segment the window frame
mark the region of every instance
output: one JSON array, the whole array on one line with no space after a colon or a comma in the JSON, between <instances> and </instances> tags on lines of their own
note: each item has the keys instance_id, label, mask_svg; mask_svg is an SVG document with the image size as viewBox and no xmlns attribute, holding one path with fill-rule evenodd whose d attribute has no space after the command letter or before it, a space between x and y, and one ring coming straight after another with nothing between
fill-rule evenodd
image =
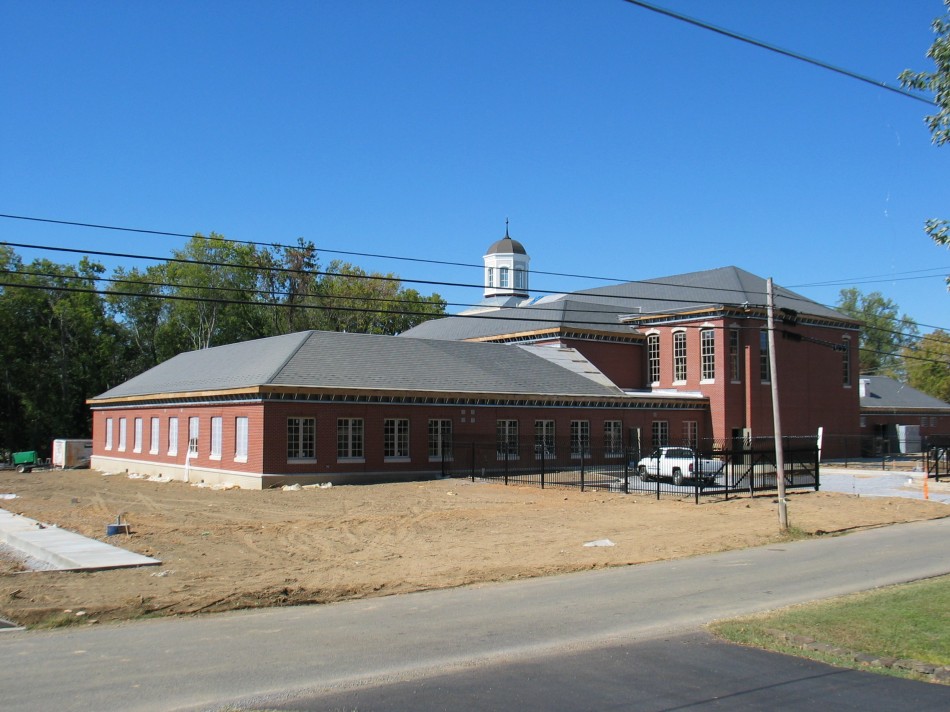
<instances>
[{"instance_id":1,"label":"window frame","mask_svg":"<svg viewBox=\"0 0 950 712\"><path fill-rule=\"evenodd\" d=\"M843 342L842 365L842 384L844 388L852 388L852 383L851 349L851 338L848 336L843 336Z\"/></svg>"},{"instance_id":2,"label":"window frame","mask_svg":"<svg viewBox=\"0 0 950 712\"><path fill-rule=\"evenodd\" d=\"M730 379L732 383L740 383L742 370L741 362L740 335L739 329L730 327L729 335Z\"/></svg>"},{"instance_id":3,"label":"window frame","mask_svg":"<svg viewBox=\"0 0 950 712\"><path fill-rule=\"evenodd\" d=\"M196 416L189 416L188 421L188 442L187 453L189 457L196 457L199 453L200 421L200 417Z\"/></svg>"},{"instance_id":4,"label":"window frame","mask_svg":"<svg viewBox=\"0 0 950 712\"><path fill-rule=\"evenodd\" d=\"M428 422L428 458L430 462L449 461L453 460L452 453L452 430L453 420L446 418L430 418Z\"/></svg>"},{"instance_id":5,"label":"window frame","mask_svg":"<svg viewBox=\"0 0 950 712\"><path fill-rule=\"evenodd\" d=\"M519 459L520 454L519 441L519 421L516 419L496 419L496 457L500 460L506 460Z\"/></svg>"},{"instance_id":6,"label":"window frame","mask_svg":"<svg viewBox=\"0 0 950 712\"><path fill-rule=\"evenodd\" d=\"M683 444L688 446L694 449L698 447L698 421L688 420L682 423Z\"/></svg>"},{"instance_id":7,"label":"window frame","mask_svg":"<svg viewBox=\"0 0 950 712\"><path fill-rule=\"evenodd\" d=\"M556 424L554 419L536 419L534 422L534 449L535 459L539 460L544 459L554 459L556 456Z\"/></svg>"},{"instance_id":8,"label":"window frame","mask_svg":"<svg viewBox=\"0 0 950 712\"><path fill-rule=\"evenodd\" d=\"M113 418L110 417L105 419L105 432L104 449L110 452L113 448L114 429L113 422Z\"/></svg>"},{"instance_id":9,"label":"window frame","mask_svg":"<svg viewBox=\"0 0 950 712\"><path fill-rule=\"evenodd\" d=\"M651 385L657 385L660 383L661 371L661 365L660 360L661 356L660 337L660 333L652 333L647 335L647 382Z\"/></svg>"},{"instance_id":10,"label":"window frame","mask_svg":"<svg viewBox=\"0 0 950 712\"><path fill-rule=\"evenodd\" d=\"M604 458L611 458L622 457L624 453L623 434L623 420L605 420L603 424L604 450Z\"/></svg>"},{"instance_id":11,"label":"window frame","mask_svg":"<svg viewBox=\"0 0 950 712\"><path fill-rule=\"evenodd\" d=\"M410 461L410 422L408 418L385 418L383 424L383 451L384 461Z\"/></svg>"},{"instance_id":12,"label":"window frame","mask_svg":"<svg viewBox=\"0 0 950 712\"><path fill-rule=\"evenodd\" d=\"M316 444L316 418L312 416L295 415L286 417L286 458L288 463L311 463L317 461Z\"/></svg>"},{"instance_id":13,"label":"window frame","mask_svg":"<svg viewBox=\"0 0 950 712\"><path fill-rule=\"evenodd\" d=\"M700 333L701 371L700 376L701 382L708 383L714 383L716 374L716 349L715 328L701 328Z\"/></svg>"},{"instance_id":14,"label":"window frame","mask_svg":"<svg viewBox=\"0 0 950 712\"><path fill-rule=\"evenodd\" d=\"M209 459L216 460L222 460L223 431L223 418L220 416L212 416L210 424Z\"/></svg>"},{"instance_id":15,"label":"window frame","mask_svg":"<svg viewBox=\"0 0 950 712\"><path fill-rule=\"evenodd\" d=\"M337 462L365 462L365 428L364 419L356 417L342 417L337 419Z\"/></svg>"},{"instance_id":16,"label":"window frame","mask_svg":"<svg viewBox=\"0 0 950 712\"><path fill-rule=\"evenodd\" d=\"M591 455L590 426L590 421L585 419L570 420L570 457L573 459L589 459Z\"/></svg>"},{"instance_id":17,"label":"window frame","mask_svg":"<svg viewBox=\"0 0 950 712\"><path fill-rule=\"evenodd\" d=\"M688 374L687 351L687 335L685 329L681 329L673 332L673 384L682 384L686 382Z\"/></svg>"},{"instance_id":18,"label":"window frame","mask_svg":"<svg viewBox=\"0 0 950 712\"><path fill-rule=\"evenodd\" d=\"M159 450L160 432L160 418L154 416L150 418L150 431L149 454L158 454Z\"/></svg>"},{"instance_id":19,"label":"window frame","mask_svg":"<svg viewBox=\"0 0 950 712\"><path fill-rule=\"evenodd\" d=\"M179 424L179 420L177 416L170 416L168 419L168 426L167 439L168 443L167 456L177 456L178 452Z\"/></svg>"},{"instance_id":20,"label":"window frame","mask_svg":"<svg viewBox=\"0 0 950 712\"><path fill-rule=\"evenodd\" d=\"M234 461L239 462L247 462L249 435L249 420L248 416L235 416L235 442Z\"/></svg>"}]
</instances>

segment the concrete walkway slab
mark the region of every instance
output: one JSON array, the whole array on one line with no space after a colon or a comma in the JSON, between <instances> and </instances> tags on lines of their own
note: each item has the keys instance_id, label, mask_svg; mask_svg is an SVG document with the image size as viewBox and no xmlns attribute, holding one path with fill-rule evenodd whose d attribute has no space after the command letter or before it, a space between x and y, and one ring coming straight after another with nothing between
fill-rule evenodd
<instances>
[{"instance_id":1,"label":"concrete walkway slab","mask_svg":"<svg viewBox=\"0 0 950 712\"><path fill-rule=\"evenodd\" d=\"M863 496L901 497L915 499L924 499L924 473L917 471L891 471L868 469L835 467L831 465L822 465L820 471L821 490ZM927 500L950 504L950 482L930 479L928 483Z\"/></svg>"},{"instance_id":2,"label":"concrete walkway slab","mask_svg":"<svg viewBox=\"0 0 950 712\"><path fill-rule=\"evenodd\" d=\"M37 521L0 508L0 542L20 551L26 555L47 563L52 570L96 570L157 565L161 564L160 560L145 556L54 526L44 525Z\"/></svg>"}]
</instances>

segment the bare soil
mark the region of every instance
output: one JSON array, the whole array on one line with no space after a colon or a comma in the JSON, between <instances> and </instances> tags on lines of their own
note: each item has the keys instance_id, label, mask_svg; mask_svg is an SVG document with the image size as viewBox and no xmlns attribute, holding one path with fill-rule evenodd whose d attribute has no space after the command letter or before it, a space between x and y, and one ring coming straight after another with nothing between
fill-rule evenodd
<instances>
[{"instance_id":1,"label":"bare soil","mask_svg":"<svg viewBox=\"0 0 950 712\"><path fill-rule=\"evenodd\" d=\"M27 626L128 619L146 615L177 615L255 607L326 602L641 563L760 545L781 540L774 496L703 502L601 492L510 487L461 480L262 491L204 489L179 482L154 482L88 471L0 472L0 493L15 493L18 497L1 503L8 510L163 560L162 566L94 572L23 571L23 565L0 552L0 616ZM947 505L917 500L808 492L789 495L789 519L797 534L827 535L869 527L948 516ZM121 513L131 525L132 535L105 536L106 526ZM583 546L607 538L614 546Z\"/></svg>"}]
</instances>

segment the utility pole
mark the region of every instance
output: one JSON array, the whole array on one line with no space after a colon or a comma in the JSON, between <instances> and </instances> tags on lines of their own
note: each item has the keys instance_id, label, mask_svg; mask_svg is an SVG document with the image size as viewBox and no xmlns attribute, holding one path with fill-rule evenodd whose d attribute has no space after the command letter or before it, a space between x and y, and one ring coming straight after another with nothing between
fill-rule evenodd
<instances>
[{"instance_id":1,"label":"utility pole","mask_svg":"<svg viewBox=\"0 0 950 712\"><path fill-rule=\"evenodd\" d=\"M779 403L776 353L775 342L774 297L774 285L771 276L767 281L767 308L769 360L773 417L773 426L775 445L776 473L778 492L778 509L780 529L785 532L788 528L787 506L784 473L784 456Z\"/></svg>"}]
</instances>

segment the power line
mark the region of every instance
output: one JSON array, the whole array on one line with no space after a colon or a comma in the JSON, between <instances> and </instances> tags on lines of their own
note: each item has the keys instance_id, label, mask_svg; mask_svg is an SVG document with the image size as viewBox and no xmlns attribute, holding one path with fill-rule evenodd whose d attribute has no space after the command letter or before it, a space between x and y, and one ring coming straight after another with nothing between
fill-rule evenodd
<instances>
[{"instance_id":1,"label":"power line","mask_svg":"<svg viewBox=\"0 0 950 712\"><path fill-rule=\"evenodd\" d=\"M290 245L284 243L229 239L215 234L214 239L224 243L293 250L312 249L317 253L322 252L446 266L456 266L483 269L483 265L468 263L390 255L319 248L310 243ZM188 234L184 233L37 217L6 214L0 214L0 218L96 229L153 235L179 237L189 239L200 238L206 240L213 239L200 233ZM532 270L532 274L601 281L616 283L671 287L685 289L685 285L662 280L632 280L566 273ZM134 255L5 242L1 244L34 249L41 249L156 261L191 262L178 258L165 258L142 255ZM442 282L430 280L415 280L391 277L391 281L449 287L472 288L483 288L481 284ZM823 304L802 296L786 292L781 295L783 299L809 304L818 304L832 310L839 310L836 306ZM370 279L388 279L380 275L349 275L345 273L325 272L321 274ZM728 288L694 285L687 289L714 292L733 292ZM700 305L704 303L694 299L663 298L663 301ZM561 295L563 290L543 290L533 289L534 294ZM619 299L639 299L643 297L607 294L602 296ZM834 282L812 285L796 285L785 289L813 286L832 286ZM225 263L208 263L208 266L227 266L248 267ZM866 278L852 278L839 284L850 284ZM931 329L946 329L936 325L918 324ZM753 295L765 297L766 292L748 292ZM473 304L452 303L459 306L477 306ZM294 271L284 267L284 271ZM764 303L756 306L764 308ZM588 292L592 290L578 290Z\"/></svg>"},{"instance_id":2,"label":"power line","mask_svg":"<svg viewBox=\"0 0 950 712\"><path fill-rule=\"evenodd\" d=\"M331 292L302 294L302 297L313 300L331 300L330 303L317 304L298 302L253 301L246 298L218 298L204 296L162 293L116 291L67 287L59 285L11 283L3 282L0 287L68 292L92 293L97 295L198 302L258 307L265 306L320 310L335 312L380 313L380 309L335 305L332 300L341 299L364 303L386 303L407 305L436 306L436 302L335 294ZM1 273L50 279L61 279L152 287L160 289L193 289L206 292L250 295L254 294L266 297L292 297L294 293L271 289L257 289L245 286L213 286L102 277L98 275L58 274L19 270L0 270ZM570 308L554 309L536 305L529 316L505 316L495 312L484 314L461 314L454 317L491 319L498 321L549 323L555 325L583 325L593 329L605 326L604 322L570 322L562 318L548 319L538 316L537 312L553 311L564 315L603 314L602 310ZM172 262L217 267L234 267L260 272L268 271L316 274L397 281L395 277L382 277L302 270L277 266L262 266L173 258ZM68 252L77 252L163 261L164 258L113 253L98 253L67 248L21 245L17 243L0 243L9 245L33 247ZM923 340L923 336L864 324L863 329L895 335L911 340ZM389 316L444 317L442 313L427 315L418 311L390 310L381 313ZM808 341L825 345L830 343L785 330L782 335L795 340ZM905 353L890 353L859 346L859 350L895 357L925 360ZM900 323L917 326L912 320L894 320ZM722 326L714 328L724 330L735 327ZM691 300L680 300L693 304L700 304ZM691 328L709 328L694 324ZM757 329L761 327L739 327L743 329ZM733 304L733 307L748 306Z\"/></svg>"},{"instance_id":3,"label":"power line","mask_svg":"<svg viewBox=\"0 0 950 712\"><path fill-rule=\"evenodd\" d=\"M238 293L272 298L281 297L300 297L313 300L332 300L336 299L359 302L428 306L437 306L433 301L365 296L324 291L309 293L300 293L271 289L260 289L241 286L216 286L170 282L161 282L93 276L71 275L21 270L10 270L0 269L0 274L18 275L48 279L84 281L164 289L179 289L226 293ZM571 308L561 309L537 306L531 312L550 312L576 315L581 314L604 314L604 310ZM103 290L95 290L103 295L161 298L168 293L149 293ZM272 306L280 303L270 302L257 302L249 300L228 300L232 304L239 303L251 306ZM16 287L45 290L45 285L7 283L1 286ZM476 305L442 301L440 305L469 307ZM321 305L310 305L314 308L336 309L332 302ZM342 273L323 273L333 276L355 276ZM527 317L511 317L510 320L525 321ZM299 302L285 304L290 307L303 305ZM376 310L366 308L365 312L373 314ZM440 314L432 316L450 316ZM530 319L537 320L537 316ZM419 312L406 312L414 314Z\"/></svg>"},{"instance_id":4,"label":"power line","mask_svg":"<svg viewBox=\"0 0 950 712\"><path fill-rule=\"evenodd\" d=\"M27 276L48 279L128 285L164 289L198 290L202 292L232 294L257 295L264 297L288 297L297 296L311 300L328 300L323 303L255 301L248 299L202 297L197 295L176 294L172 297L166 292L137 292L74 288L65 288L61 291L79 291L107 296L161 299L167 297L180 301L217 302L235 305L268 307L277 306L332 310L340 308L331 301L337 299L355 302L384 303L407 305L432 306L438 305L432 301L374 297L324 292L298 294L279 290L259 289L241 286L214 286L78 275L72 275L19 270L0 270L0 274ZM587 314L603 316L607 313L602 310L570 307L564 309L534 306L530 316L502 316L496 312L452 315L430 314L431 317L481 318L508 321L563 324L565 319L547 319L538 316L536 312L549 312L574 316ZM34 284L11 282L4 282L0 286L41 291L47 289L54 290L63 285ZM573 327L581 324L593 328L605 326L607 322L589 321L568 321ZM348 309L367 313L378 313L377 309L365 307ZM388 311L387 314L426 315L417 311L403 312ZM710 328L702 325L690 325L682 328ZM450 303L454 306L473 306L464 304ZM753 329L761 327L739 327Z\"/></svg>"},{"instance_id":5,"label":"power line","mask_svg":"<svg viewBox=\"0 0 950 712\"><path fill-rule=\"evenodd\" d=\"M315 275L327 277L343 277L360 280L372 280L384 282L418 284L437 287L441 286L482 289L483 285L468 283L405 279L393 276L374 274L356 274L323 270L309 270L273 265L252 265L230 262L191 259L98 250L87 250L76 248L2 241L0 245L65 253L148 261L214 267L233 268L261 272ZM619 301L653 301L658 299L636 295L602 293L590 294L588 290L577 294L582 302L583 298L598 297ZM646 280L627 283L654 286L667 286L679 289L699 289L718 292L734 292L726 287L686 286L674 283ZM697 306L712 306L709 302L665 296L659 300L667 303ZM794 302L801 302L805 304L819 304L812 300L786 291L781 298ZM560 295L564 293L557 290L531 290L537 294ZM733 304L760 310L764 304ZM478 305L453 302L454 306L474 306ZM929 328L940 329L944 327L918 324ZM224 243L236 242L246 244L241 241L231 241L221 238ZM533 305L532 310L538 309L540 305ZM832 310L837 308L821 304ZM469 315L449 315L463 317Z\"/></svg>"},{"instance_id":6,"label":"power line","mask_svg":"<svg viewBox=\"0 0 950 712\"><path fill-rule=\"evenodd\" d=\"M340 250L316 246L310 242L294 245L284 243L234 239L214 234L214 239L224 243L292 250L312 248L315 252L444 266L464 267L482 270L485 266L480 264L383 254ZM151 235L210 240L212 236L206 236L196 232L192 234L73 221L22 215L0 214L0 218L49 224ZM532 275L549 276L614 283L637 284L683 288L682 284L661 280L639 280L591 275L531 270ZM401 281L443 286L480 288L484 285L405 279ZM734 291L726 288L697 285L688 288L701 291L718 292ZM0 243L30 248L54 250L58 248L11 243ZM782 298L795 299L805 302L812 302L806 298L784 294ZM561 290L535 290L534 293L561 294ZM73 252L110 256L109 253L98 253L74 249ZM139 255L138 259L163 260L167 259ZM751 292L763 298L763 308L766 292ZM124 257L136 259L135 255L118 255Z\"/></svg>"},{"instance_id":7,"label":"power line","mask_svg":"<svg viewBox=\"0 0 950 712\"><path fill-rule=\"evenodd\" d=\"M171 301L274 308L286 308L353 313L372 313L384 316L427 316L416 311L390 310L383 312L363 307L275 302L254 302L244 299L192 295L118 292L91 288L17 283L13 282L0 282L0 287L7 288L64 293L91 294L102 296L118 296ZM947 362L945 357L930 358L904 353L894 353L871 349L859 348L869 353L943 365ZM784 328L780 330L784 338L794 341L803 341L841 350L843 345L799 334ZM692 325L686 328L704 330L709 329L723 331L764 331L764 326L739 327L725 325L714 327ZM491 319L503 321L524 321L522 317L491 316L484 314L470 314L463 317L474 319ZM101 281L94 277L57 275L49 275L59 278L75 279L82 281ZM533 319L538 323L563 324L561 320ZM238 289L216 288L222 291L243 291ZM595 329L599 324L586 324ZM16 272L4 271L10 275Z\"/></svg>"},{"instance_id":8,"label":"power line","mask_svg":"<svg viewBox=\"0 0 950 712\"><path fill-rule=\"evenodd\" d=\"M237 263L125 253L2 241L0 245L30 249L36 249L56 252L159 262L167 262L211 267L234 268L256 271L270 271L295 274L308 274L332 277L344 277L362 280L371 280L397 283L418 284L437 287L438 286L481 289L485 286L480 284L411 279L375 274L365 275L319 270L308 270L279 266L248 265ZM668 286L686 289L699 289L720 292L734 292L731 289L701 286L687 286L671 283L664 283L649 281L629 282L635 284ZM599 296L624 301L643 300L644 297L636 295L602 294L593 295L581 294L582 298ZM705 305L709 303L693 299L680 299L673 297L663 297L661 301L691 305ZM533 289L533 293L549 295L562 295L560 290L541 290ZM809 301L803 298L786 295L790 299ZM752 307L758 307L763 305L748 305Z\"/></svg>"},{"instance_id":9,"label":"power line","mask_svg":"<svg viewBox=\"0 0 950 712\"><path fill-rule=\"evenodd\" d=\"M946 266L906 272L899 272L888 275L880 275L864 277L858 277L795 285L790 285L789 288L797 289L823 287L841 287L862 284L873 284L931 279L945 279L950 266ZM934 274L919 274L923 272L935 272ZM918 276L899 276L915 274Z\"/></svg>"},{"instance_id":10,"label":"power line","mask_svg":"<svg viewBox=\"0 0 950 712\"><path fill-rule=\"evenodd\" d=\"M264 247L272 247L284 249L299 249L313 246L314 252L425 264L483 269L484 265L471 263L375 253L342 250L318 246L309 243L293 245L284 243L234 239L216 235L215 238L225 243ZM161 236L178 237L189 239L197 238L210 239L210 237L196 232L192 234L117 226L101 224L8 214L0 214L0 218L50 224ZM626 282L630 280L588 275L533 270L531 274L609 282Z\"/></svg>"},{"instance_id":11,"label":"power line","mask_svg":"<svg viewBox=\"0 0 950 712\"><path fill-rule=\"evenodd\" d=\"M7 246L129 259L192 264L214 267L228 267L257 270L269 270L288 273L301 273L416 284L439 287L482 288L483 285L429 280L417 280L374 274L366 275L314 270L299 270L280 266L248 265L234 263L192 260L174 257L161 257L124 253L119 253L20 243L1 242ZM221 236L207 237L198 233L191 235L184 233L27 216L0 214L0 218L143 234L182 237L189 239L219 240L223 243L265 247L278 247L291 250L308 249L321 251L310 243L303 243L295 245L231 239ZM435 264L483 268L474 264L390 255L322 249L326 252ZM636 284L715 292L734 292L728 288L694 285L687 287L681 284L660 280L627 280L624 284ZM604 277L548 272L532 271L537 274L617 282L622 281ZM593 290L581 290L581 296L597 296L620 300L637 300L645 298L637 295L582 294ZM811 304L820 304L810 299L786 291L782 296L786 300ZM707 304L695 299L678 299L674 297L663 297L664 302L698 305ZM540 290L534 289L533 293L551 295L563 294L561 290ZM943 330L942 326L913 323L918 326ZM452 306L478 306L470 303L452 303ZM839 310L837 306L822 304L826 309ZM898 274L914 274L925 270L917 270ZM865 325L865 329L886 330ZM824 283L816 286L829 286L833 283ZM840 284L854 283L853 279ZM905 336L902 332L888 332ZM748 305L757 308L764 305ZM766 293L751 292L757 295Z\"/></svg>"},{"instance_id":12,"label":"power line","mask_svg":"<svg viewBox=\"0 0 950 712\"><path fill-rule=\"evenodd\" d=\"M868 77L814 58L744 35L680 13L639 0L622 0L627 3L695 26L796 60L801 61L891 92L934 106L936 102L902 88L889 85L885 82Z\"/></svg>"}]
</instances>

